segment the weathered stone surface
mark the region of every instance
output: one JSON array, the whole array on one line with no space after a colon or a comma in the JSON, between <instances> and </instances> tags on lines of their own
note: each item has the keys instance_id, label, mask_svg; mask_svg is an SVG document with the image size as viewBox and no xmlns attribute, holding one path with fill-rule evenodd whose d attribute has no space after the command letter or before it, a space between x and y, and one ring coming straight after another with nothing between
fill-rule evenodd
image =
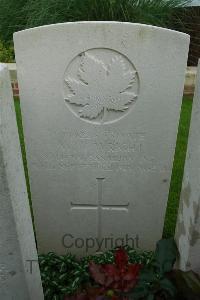
<instances>
[{"instance_id":1,"label":"weathered stone surface","mask_svg":"<svg viewBox=\"0 0 200 300\"><path fill-rule=\"evenodd\" d=\"M188 66L187 69L185 76L184 95L187 96L192 96L193 98L195 85L196 77L197 67L192 67ZM13 94L14 96L18 96L19 92L18 91L18 87L17 74L16 63L8 63L5 65L7 65L10 72L11 81L13 86Z\"/></svg>"},{"instance_id":2,"label":"weathered stone surface","mask_svg":"<svg viewBox=\"0 0 200 300\"><path fill-rule=\"evenodd\" d=\"M33 299L31 300L43 299L43 295L38 266L37 262L33 263L32 275L30 269L30 263L26 260L37 260L37 255L30 212L27 195L23 168L15 115L14 106L12 99L12 93L8 70L5 65L0 64L0 299L5 300L17 299L24 300Z\"/></svg>"},{"instance_id":3,"label":"weathered stone surface","mask_svg":"<svg viewBox=\"0 0 200 300\"><path fill-rule=\"evenodd\" d=\"M113 246L112 239L121 238L134 238L138 235L140 248L152 249L162 233L177 132L188 50L189 37L184 34L164 29L138 24L111 22L80 22L45 26L16 33L14 37L24 125L37 237L39 252L55 251L63 254L66 250L82 255L86 254L85 244L79 238L83 239L94 238L89 240L90 254L98 249L97 243L102 242L102 248Z\"/></svg>"},{"instance_id":4,"label":"weathered stone surface","mask_svg":"<svg viewBox=\"0 0 200 300\"><path fill-rule=\"evenodd\" d=\"M187 67L186 77L185 77L184 94L186 96L192 96L193 98L194 92L196 79L197 67Z\"/></svg>"},{"instance_id":5,"label":"weathered stone surface","mask_svg":"<svg viewBox=\"0 0 200 300\"><path fill-rule=\"evenodd\" d=\"M193 102L193 107L189 137L187 154L185 166L184 176L181 195L179 212L176 231L176 239L180 254L179 267L184 270L192 269L200 274L200 138L199 134L200 124L200 65L199 63L197 79L196 82L195 94Z\"/></svg>"}]
</instances>

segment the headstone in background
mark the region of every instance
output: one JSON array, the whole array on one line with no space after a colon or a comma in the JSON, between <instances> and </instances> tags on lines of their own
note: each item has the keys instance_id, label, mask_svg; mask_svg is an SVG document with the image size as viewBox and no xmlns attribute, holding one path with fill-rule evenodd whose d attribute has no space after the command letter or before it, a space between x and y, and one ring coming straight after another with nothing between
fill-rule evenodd
<instances>
[{"instance_id":1,"label":"headstone in background","mask_svg":"<svg viewBox=\"0 0 200 300\"><path fill-rule=\"evenodd\" d=\"M200 133L200 68L200 64L199 64L197 77L196 82L195 94L193 102L193 107L189 137L187 154L181 195L179 212L176 231L176 237L178 248L180 253L179 266L184 271L192 269L193 270L200 274Z\"/></svg>"},{"instance_id":2,"label":"headstone in background","mask_svg":"<svg viewBox=\"0 0 200 300\"><path fill-rule=\"evenodd\" d=\"M189 37L182 33L146 25L114 22L80 22L46 26L18 32L14 36L19 85L33 203L37 240L40 253L51 251L59 253L72 252L79 255L84 255L99 250L97 244L102 242L100 250L111 247L128 241L132 244L139 237L138 246L144 249L153 249L157 240L161 238L169 189L185 75L189 41ZM86 245L87 241L90 248L87 253Z\"/></svg>"},{"instance_id":3,"label":"headstone in background","mask_svg":"<svg viewBox=\"0 0 200 300\"><path fill-rule=\"evenodd\" d=\"M0 64L0 299L5 300L17 299L24 300L32 299L33 300L39 300L43 299L42 289L38 264L37 261L37 255L33 230L27 194L25 180L18 134L10 81L9 77L9 73L5 65ZM31 270L29 260L33 260L32 273Z\"/></svg>"}]
</instances>

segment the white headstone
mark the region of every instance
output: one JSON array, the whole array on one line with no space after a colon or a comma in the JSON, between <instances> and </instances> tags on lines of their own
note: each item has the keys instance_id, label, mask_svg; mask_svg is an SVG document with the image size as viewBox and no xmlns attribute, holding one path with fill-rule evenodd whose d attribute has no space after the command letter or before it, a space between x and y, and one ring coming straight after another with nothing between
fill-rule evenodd
<instances>
[{"instance_id":1,"label":"white headstone","mask_svg":"<svg viewBox=\"0 0 200 300\"><path fill-rule=\"evenodd\" d=\"M178 247L180 254L179 267L183 270L193 270L200 274L200 130L200 64L199 62L196 84L195 94L193 102L193 107L189 137L187 154L181 195L179 212L176 231L176 238Z\"/></svg>"},{"instance_id":2,"label":"white headstone","mask_svg":"<svg viewBox=\"0 0 200 300\"><path fill-rule=\"evenodd\" d=\"M5 300L17 299L24 300L32 299L33 300L39 300L43 299L42 289L38 264L37 261L37 255L31 218L27 194L18 135L17 126L14 108L14 104L12 98L12 93L9 75L6 65L0 64L0 299ZM28 260L33 260L32 270Z\"/></svg>"},{"instance_id":3,"label":"white headstone","mask_svg":"<svg viewBox=\"0 0 200 300\"><path fill-rule=\"evenodd\" d=\"M68 251L82 255L87 253L85 246L87 238L93 238L88 241L90 248L88 254L98 250L97 242L101 243L101 250L114 246L117 238L125 240L139 236L139 248L152 249L162 233L169 188L185 74L189 41L189 37L182 33L146 25L114 22L79 22L46 26L18 32L14 36L17 66L26 143L38 245L40 252L55 251L62 254Z\"/></svg>"}]
</instances>

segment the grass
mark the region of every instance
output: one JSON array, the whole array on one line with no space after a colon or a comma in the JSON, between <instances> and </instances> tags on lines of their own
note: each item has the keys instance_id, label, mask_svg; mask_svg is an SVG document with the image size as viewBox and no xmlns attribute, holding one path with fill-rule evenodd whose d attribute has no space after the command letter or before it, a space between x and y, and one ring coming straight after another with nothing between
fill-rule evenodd
<instances>
[{"instance_id":1,"label":"grass","mask_svg":"<svg viewBox=\"0 0 200 300\"><path fill-rule=\"evenodd\" d=\"M184 97L182 104L181 114L179 123L179 127L176 146L174 161L169 194L168 203L165 220L164 228L163 233L163 237L170 237L174 235L176 223L178 209L181 189L184 169L187 146L188 137L190 122L192 107L192 103L191 99Z\"/></svg>"},{"instance_id":2,"label":"grass","mask_svg":"<svg viewBox=\"0 0 200 300\"><path fill-rule=\"evenodd\" d=\"M31 198L31 195L29 179L27 163L26 156L26 152L24 140L24 135L23 131L22 118L20 104L19 98L15 97L14 100L16 115L19 136L21 148L22 153L22 157L24 166L25 178L26 178L27 190L30 203L31 209L32 212Z\"/></svg>"},{"instance_id":3,"label":"grass","mask_svg":"<svg viewBox=\"0 0 200 300\"><path fill-rule=\"evenodd\" d=\"M175 17L177 8L182 7L190 2L190 0L138 0L83 0L56 0L58 1L50 0L42 0L38 1L34 0L29 0L22 11L26 17L26 27L34 27L40 25L63 22L87 20L88 21L122 21L148 24L166 27L172 26L174 18L178 22L179 18Z\"/></svg>"},{"instance_id":4,"label":"grass","mask_svg":"<svg viewBox=\"0 0 200 300\"><path fill-rule=\"evenodd\" d=\"M175 228L180 196L184 166L187 147L187 143L189 130L190 120L192 108L192 101L188 98L184 98L183 100L178 132L176 148L174 161L172 174L169 195L168 203L165 220L163 235L164 238L170 237L174 235ZM20 103L19 99L15 98L15 105L19 135L21 146L24 166L28 192L30 202L31 204L31 196L26 158L26 154L24 142L23 130L21 112L20 107Z\"/></svg>"}]
</instances>

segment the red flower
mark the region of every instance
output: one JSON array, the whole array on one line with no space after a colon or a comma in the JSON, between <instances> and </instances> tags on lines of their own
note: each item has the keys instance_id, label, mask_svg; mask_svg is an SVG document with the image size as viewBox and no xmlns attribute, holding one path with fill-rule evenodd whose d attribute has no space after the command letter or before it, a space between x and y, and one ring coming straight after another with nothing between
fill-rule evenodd
<instances>
[{"instance_id":1,"label":"red flower","mask_svg":"<svg viewBox=\"0 0 200 300\"><path fill-rule=\"evenodd\" d=\"M115 263L117 266L118 267L121 269L123 269L128 263L128 256L126 252L123 248L119 248L121 249L116 250L115 255Z\"/></svg>"},{"instance_id":2,"label":"red flower","mask_svg":"<svg viewBox=\"0 0 200 300\"><path fill-rule=\"evenodd\" d=\"M113 289L113 290L126 292L133 288L134 288L137 283L139 274L141 268L141 264L128 264L128 256L124 249L120 249L116 251L115 256L115 264L98 265L93 262L90 262L89 268L92 276L96 283L97 283L103 286L103 287Z\"/></svg>"}]
</instances>

